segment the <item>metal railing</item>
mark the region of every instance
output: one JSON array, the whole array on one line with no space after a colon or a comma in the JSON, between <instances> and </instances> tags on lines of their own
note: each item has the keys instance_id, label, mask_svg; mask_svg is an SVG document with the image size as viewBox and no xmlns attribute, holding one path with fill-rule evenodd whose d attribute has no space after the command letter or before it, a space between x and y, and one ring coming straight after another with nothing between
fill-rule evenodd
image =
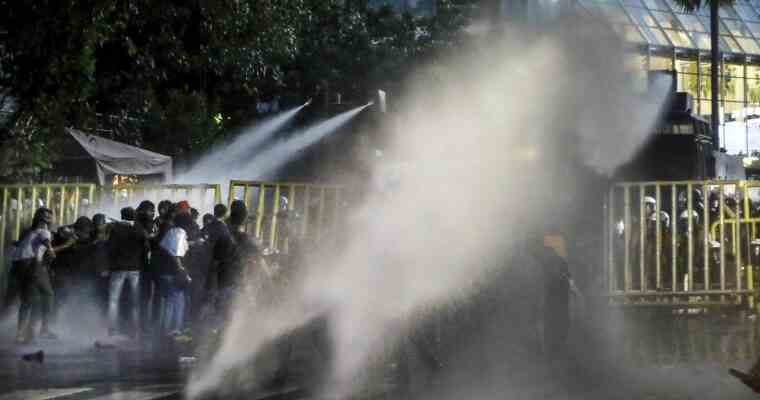
<instances>
[{"instance_id":1,"label":"metal railing","mask_svg":"<svg viewBox=\"0 0 760 400\"><path fill-rule=\"evenodd\" d=\"M341 210L346 194L346 188L341 185L250 181L230 181L228 197L228 205L234 200L243 200L249 211L250 219L246 229L266 245L271 248L287 251L287 237L294 234L318 242L331 230L335 228L338 219L343 216Z\"/></svg>"},{"instance_id":2,"label":"metal railing","mask_svg":"<svg viewBox=\"0 0 760 400\"><path fill-rule=\"evenodd\" d=\"M614 303L633 305L684 305L705 306L744 305L754 307L757 283L755 270L760 264L760 240L758 226L760 222L760 182L748 181L675 181L671 182L630 182L613 184L606 200L605 269L608 294Z\"/></svg>"},{"instance_id":3,"label":"metal railing","mask_svg":"<svg viewBox=\"0 0 760 400\"><path fill-rule=\"evenodd\" d=\"M217 184L158 184L154 185L125 185L101 189L100 200L101 207L108 207L115 213L122 207L130 206L135 207L140 201L149 200L156 204L165 199L175 202L183 200L189 201L191 205L202 213L211 211L215 204L221 203L221 186Z\"/></svg>"},{"instance_id":4,"label":"metal railing","mask_svg":"<svg viewBox=\"0 0 760 400\"><path fill-rule=\"evenodd\" d=\"M72 224L80 216L89 214L96 200L96 185L88 183L68 183L66 184L18 184L0 185L0 294L5 294L5 289L7 266L6 254L10 245L20 237L22 230L29 226L36 209L43 206L52 210L54 223L58 225Z\"/></svg>"}]
</instances>

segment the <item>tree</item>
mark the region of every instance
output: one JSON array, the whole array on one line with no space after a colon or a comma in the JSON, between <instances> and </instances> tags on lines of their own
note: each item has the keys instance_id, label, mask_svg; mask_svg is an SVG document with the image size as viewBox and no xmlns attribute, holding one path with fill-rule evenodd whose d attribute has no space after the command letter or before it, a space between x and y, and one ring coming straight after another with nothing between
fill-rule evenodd
<instances>
[{"instance_id":1,"label":"tree","mask_svg":"<svg viewBox=\"0 0 760 400\"><path fill-rule=\"evenodd\" d=\"M115 139L177 156L202 151L232 127L249 122L257 102L286 94L304 100L325 82L348 97L363 98L369 88L400 80L414 64L438 51L453 47L459 39L458 32L467 22L469 6L476 0L428 0L426 6L437 13L417 15L396 12L389 7L369 8L366 0L303 0L281 1L259 0L68 0L27 2L0 0L0 31L5 33L0 51L0 86L3 96L17 100L14 114L2 124L3 165L34 166L0 171L0 176L32 175L51 161L50 150L64 137L63 126L94 128L99 121L96 115L116 115L141 124L141 129L125 129Z\"/></svg>"},{"instance_id":2,"label":"tree","mask_svg":"<svg viewBox=\"0 0 760 400\"><path fill-rule=\"evenodd\" d=\"M679 4L685 11L692 12L705 6L709 5L710 9L711 55L711 124L713 141L715 148L719 147L719 105L718 101L719 87L719 69L721 64L722 58L719 44L720 40L719 17L719 10L721 5L733 5L736 0L674 0L676 4Z\"/></svg>"}]
</instances>

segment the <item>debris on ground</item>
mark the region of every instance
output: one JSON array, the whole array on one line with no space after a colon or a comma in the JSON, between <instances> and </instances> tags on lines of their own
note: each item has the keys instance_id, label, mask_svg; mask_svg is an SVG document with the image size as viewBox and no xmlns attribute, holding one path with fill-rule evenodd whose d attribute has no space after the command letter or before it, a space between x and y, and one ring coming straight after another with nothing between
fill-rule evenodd
<instances>
[{"instance_id":1,"label":"debris on ground","mask_svg":"<svg viewBox=\"0 0 760 400\"><path fill-rule=\"evenodd\" d=\"M27 361L36 361L40 363L44 363L44 352L41 350L34 353L30 353L22 355L22 360Z\"/></svg>"}]
</instances>

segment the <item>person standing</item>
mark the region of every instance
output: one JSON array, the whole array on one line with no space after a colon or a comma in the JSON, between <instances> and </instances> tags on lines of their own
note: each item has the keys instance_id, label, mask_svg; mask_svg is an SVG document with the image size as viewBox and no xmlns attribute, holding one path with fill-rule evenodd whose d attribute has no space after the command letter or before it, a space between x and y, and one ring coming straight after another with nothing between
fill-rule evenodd
<instances>
[{"instance_id":1,"label":"person standing","mask_svg":"<svg viewBox=\"0 0 760 400\"><path fill-rule=\"evenodd\" d=\"M97 281L96 286L98 303L103 316L107 315L109 304L108 306L109 288L110 260L108 246L111 225L107 223L106 215L99 213L94 215L92 219L94 227L93 240L93 262L95 266L95 272L97 276Z\"/></svg>"},{"instance_id":2,"label":"person standing","mask_svg":"<svg viewBox=\"0 0 760 400\"><path fill-rule=\"evenodd\" d=\"M52 211L42 207L37 209L33 217L32 226L22 234L19 243L19 252L14 268L17 272L21 296L21 303L19 308L18 327L16 339L16 343L30 343L34 338L33 308L39 305L39 314L41 321L41 325L39 337L50 339L58 338L55 334L49 330L49 321L54 303L54 294L50 278L49 261L55 258L56 252L61 251L73 245L73 240L69 240L57 247L52 246L52 237L50 229L52 222Z\"/></svg>"},{"instance_id":3,"label":"person standing","mask_svg":"<svg viewBox=\"0 0 760 400\"><path fill-rule=\"evenodd\" d=\"M158 228L154 221L155 217L155 207L154 203L148 200L144 200L137 207L134 226L138 234L142 239L142 254L140 258L140 297L139 301L140 307L140 319L141 325L139 328L142 333L148 333L151 322L157 319L157 308L150 305L158 303L159 294L157 274L152 269L150 260L152 253L152 243L158 235Z\"/></svg>"},{"instance_id":4,"label":"person standing","mask_svg":"<svg viewBox=\"0 0 760 400\"><path fill-rule=\"evenodd\" d=\"M183 259L190 247L185 229L174 224L166 232L160 242L156 255L156 264L158 268L161 293L164 302L164 306L161 313L161 332L166 335L179 335L184 327L184 317L186 301L186 289L192 282L183 264ZM178 206L169 212L169 216L182 220L184 214L187 213L189 219L189 207Z\"/></svg>"},{"instance_id":5,"label":"person standing","mask_svg":"<svg viewBox=\"0 0 760 400\"><path fill-rule=\"evenodd\" d=\"M208 246L212 258L207 277L206 287L207 295L207 301L214 301L218 297L217 290L219 287L219 277L220 271L225 270L232 261L234 249L233 239L227 226L224 221L227 214L227 207L223 204L217 204L214 208L214 214L208 223L203 227L203 235L207 238Z\"/></svg>"},{"instance_id":6,"label":"person standing","mask_svg":"<svg viewBox=\"0 0 760 400\"><path fill-rule=\"evenodd\" d=\"M119 308L121 300L121 295L124 284L128 283L130 304L129 311L134 330L140 326L139 304L140 288L140 273L144 251L144 244L145 238L134 225L135 213L134 208L126 207L121 210L121 221L112 225L108 246L111 270L109 284L109 306L108 310L109 326L109 335L116 335L119 330Z\"/></svg>"}]
</instances>

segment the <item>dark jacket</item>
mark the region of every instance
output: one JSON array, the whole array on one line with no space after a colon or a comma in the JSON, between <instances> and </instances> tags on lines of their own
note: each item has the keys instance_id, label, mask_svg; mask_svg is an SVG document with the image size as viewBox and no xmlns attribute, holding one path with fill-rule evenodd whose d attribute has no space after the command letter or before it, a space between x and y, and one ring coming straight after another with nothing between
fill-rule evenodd
<instances>
[{"instance_id":1,"label":"dark jacket","mask_svg":"<svg viewBox=\"0 0 760 400\"><path fill-rule=\"evenodd\" d=\"M111 270L122 270L135 271L140 270L143 266L145 258L146 244L147 237L144 231L138 227L131 224L120 222L112 224L110 235L108 242L108 250Z\"/></svg>"},{"instance_id":2,"label":"dark jacket","mask_svg":"<svg viewBox=\"0 0 760 400\"><path fill-rule=\"evenodd\" d=\"M203 232L208 238L208 242L214 260L220 262L231 259L234 255L234 245L231 233L225 223L217 219L216 219L203 228Z\"/></svg>"}]
</instances>

